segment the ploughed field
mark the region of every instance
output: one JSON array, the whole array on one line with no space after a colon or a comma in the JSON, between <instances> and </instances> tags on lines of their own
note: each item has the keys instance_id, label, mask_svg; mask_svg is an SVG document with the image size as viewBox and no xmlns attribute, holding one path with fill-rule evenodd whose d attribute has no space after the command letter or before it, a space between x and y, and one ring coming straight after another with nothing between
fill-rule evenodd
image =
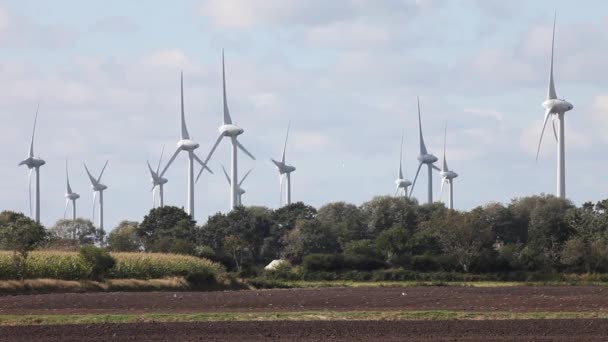
<instances>
[{"instance_id":1,"label":"ploughed field","mask_svg":"<svg viewBox=\"0 0 608 342\"><path fill-rule=\"evenodd\" d=\"M90 293L0 296L0 324L10 324L11 317L33 316L31 323L45 323L36 321L36 317L107 315L141 315L130 323L116 324L66 324L23 326L0 326L1 340L6 341L156 340L188 341L201 340L227 340L234 341L267 339L291 341L304 340L366 340L398 341L406 339L434 341L441 340L483 341L492 340L587 341L608 340L608 287L598 286L437 287L415 287L324 288L203 292ZM478 316L425 316L418 320L413 316L396 317L390 313L431 312L479 313ZM206 314L216 318L188 318L194 322L171 322L153 315L164 314L185 317L190 314ZM533 319L552 317L546 313L568 313L577 319ZM294 314L310 312L310 316ZM225 321L231 319L244 319L244 321Z\"/></svg>"}]
</instances>

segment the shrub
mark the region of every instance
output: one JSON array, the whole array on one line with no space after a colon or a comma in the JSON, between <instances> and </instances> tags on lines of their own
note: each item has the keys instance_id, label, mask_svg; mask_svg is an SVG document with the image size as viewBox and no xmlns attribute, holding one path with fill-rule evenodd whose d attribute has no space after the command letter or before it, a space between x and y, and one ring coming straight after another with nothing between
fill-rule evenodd
<instances>
[{"instance_id":1,"label":"shrub","mask_svg":"<svg viewBox=\"0 0 608 342\"><path fill-rule=\"evenodd\" d=\"M305 272L328 271L353 270L371 270L386 267L386 263L380 260L361 255L324 254L312 254L305 257L303 261L302 266Z\"/></svg>"},{"instance_id":2,"label":"shrub","mask_svg":"<svg viewBox=\"0 0 608 342\"><path fill-rule=\"evenodd\" d=\"M99 281L104 279L109 270L113 268L116 263L113 257L109 254L107 250L91 245L80 247L79 254L80 256L88 266L90 270L89 275L90 279Z\"/></svg>"}]
</instances>

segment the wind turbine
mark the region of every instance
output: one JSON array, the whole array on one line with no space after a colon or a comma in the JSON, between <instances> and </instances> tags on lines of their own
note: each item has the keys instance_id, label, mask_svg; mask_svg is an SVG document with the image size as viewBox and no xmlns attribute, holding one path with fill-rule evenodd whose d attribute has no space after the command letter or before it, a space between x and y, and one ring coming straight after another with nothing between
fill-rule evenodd
<instances>
[{"instance_id":1,"label":"wind turbine","mask_svg":"<svg viewBox=\"0 0 608 342\"><path fill-rule=\"evenodd\" d=\"M194 159L202 166L201 172L206 169L211 173L214 173L201 160L194 152L200 145L191 139L186 126L184 107L183 84L183 73L182 71L180 80L181 118L181 138L177 143L177 148L176 150L158 177L162 178L179 153L183 151L187 153L189 158L187 171L188 173L188 193L187 212L193 221L195 219L194 210Z\"/></svg>"},{"instance_id":2,"label":"wind turbine","mask_svg":"<svg viewBox=\"0 0 608 342\"><path fill-rule=\"evenodd\" d=\"M295 166L287 165L285 160L286 154L286 147L288 139L290 127L290 123L288 123L287 133L286 136L281 161L277 161L271 158L272 163L276 166L279 172L280 178L281 205L282 205L283 185L283 181L285 177L287 180L287 186L286 201L287 205L291 204L291 181L290 176L291 172L296 170Z\"/></svg>"},{"instance_id":3,"label":"wind turbine","mask_svg":"<svg viewBox=\"0 0 608 342\"><path fill-rule=\"evenodd\" d=\"M64 212L64 220L66 215L66 214L69 203L72 202L72 220L76 220L76 200L80 198L79 194L72 191L72 189L70 185L68 167L68 162L66 157L66 192L64 196L66 199L65 207Z\"/></svg>"},{"instance_id":4,"label":"wind turbine","mask_svg":"<svg viewBox=\"0 0 608 342\"><path fill-rule=\"evenodd\" d=\"M396 187L395 197L396 196L397 196L402 189L404 198L408 198L408 187L412 185L412 184L409 180L405 179L403 174L402 167L403 144L404 135L402 131L401 143L399 168L398 177L395 181Z\"/></svg>"},{"instance_id":5,"label":"wind turbine","mask_svg":"<svg viewBox=\"0 0 608 342\"><path fill-rule=\"evenodd\" d=\"M558 162L557 169L557 196L560 198L566 198L565 167L565 129L564 114L573 109L573 105L565 100L557 98L553 75L553 64L556 16L554 18L551 52L549 84L546 100L541 104L545 109L545 116L543 126L539 140L536 159L538 162L538 157L540 150L542 139L549 118L551 115L553 119L552 123L555 137L558 144L557 153L557 158ZM555 123L556 118L558 122L558 132L556 132Z\"/></svg>"},{"instance_id":6,"label":"wind turbine","mask_svg":"<svg viewBox=\"0 0 608 342\"><path fill-rule=\"evenodd\" d=\"M147 163L151 176L151 180L153 185L152 189L153 195L152 194L153 202L153 206L155 205L156 193L156 189L159 188L160 205L161 209L164 205L164 196L163 187L168 181L167 179L160 176L160 168L164 151L164 145L161 150L161 154L158 162L156 170L153 170L148 160Z\"/></svg>"},{"instance_id":7,"label":"wind turbine","mask_svg":"<svg viewBox=\"0 0 608 342\"><path fill-rule=\"evenodd\" d=\"M443 161L442 167L440 173L442 180L440 198L443 193L443 187L446 182L449 186L449 197L448 208L453 210L453 179L458 177L457 173L451 170L449 170L446 159L446 150L447 128L447 123L445 127L444 138Z\"/></svg>"},{"instance_id":8,"label":"wind turbine","mask_svg":"<svg viewBox=\"0 0 608 342\"><path fill-rule=\"evenodd\" d=\"M240 149L252 159L255 160L255 158L237 139L238 136L242 134L244 130L233 123L230 114L227 101L225 73L224 52L222 49L222 70L223 92L223 123L219 128L219 135L203 164L206 165L224 136L230 138L232 144L231 155L231 173L230 206L233 210L238 204L238 179L237 156L237 147ZM197 177L197 181L203 171L202 168Z\"/></svg>"},{"instance_id":9,"label":"wind turbine","mask_svg":"<svg viewBox=\"0 0 608 342\"><path fill-rule=\"evenodd\" d=\"M28 177L29 191L28 189L29 197L29 201L30 215L32 215L32 200L31 181L32 171L35 171L36 181L35 206L35 221L40 224L40 167L46 164L44 160L34 157L34 140L37 120L39 109L39 105L38 105L35 116L34 125L32 133L31 141L27 158L22 161L18 164L19 166L24 165L28 166L29 172Z\"/></svg>"},{"instance_id":10,"label":"wind turbine","mask_svg":"<svg viewBox=\"0 0 608 342\"><path fill-rule=\"evenodd\" d=\"M107 189L107 186L101 183L101 179L109 161L106 161L98 177L94 178L87 167L85 162L84 165L85 169L88 176L89 177L94 194L93 199L93 222L95 217L95 207L97 194L99 193L99 227L103 232L104 216L103 218L104 213L103 206L103 191Z\"/></svg>"},{"instance_id":11,"label":"wind turbine","mask_svg":"<svg viewBox=\"0 0 608 342\"><path fill-rule=\"evenodd\" d=\"M416 183L417 179L422 166L427 164L428 170L428 198L427 203L430 204L433 202L432 185L432 169L440 170L434 164L439 158L428 152L426 146L424 142L421 121L419 98L417 99L418 107L419 135L420 152L417 158L419 164L410 192L410 198Z\"/></svg>"},{"instance_id":12,"label":"wind turbine","mask_svg":"<svg viewBox=\"0 0 608 342\"><path fill-rule=\"evenodd\" d=\"M237 185L237 206L242 206L242 195L246 193L246 192L242 187L242 185L245 180L251 172L254 169L250 169L243 177L239 183ZM228 183L231 187L231 180L224 166L222 165L221 165L225 176Z\"/></svg>"}]
</instances>

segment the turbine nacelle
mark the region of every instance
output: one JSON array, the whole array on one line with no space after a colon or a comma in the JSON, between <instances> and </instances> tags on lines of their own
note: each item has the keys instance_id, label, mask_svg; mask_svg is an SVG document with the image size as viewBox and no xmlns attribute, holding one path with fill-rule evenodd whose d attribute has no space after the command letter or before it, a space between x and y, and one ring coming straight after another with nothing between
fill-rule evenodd
<instances>
[{"instance_id":1,"label":"turbine nacelle","mask_svg":"<svg viewBox=\"0 0 608 342\"><path fill-rule=\"evenodd\" d=\"M19 166L24 165L26 165L29 169L39 167L45 165L46 163L45 161L41 159L38 159L31 157L28 158L22 161L18 164Z\"/></svg>"},{"instance_id":2,"label":"turbine nacelle","mask_svg":"<svg viewBox=\"0 0 608 342\"><path fill-rule=\"evenodd\" d=\"M231 137L235 137L243 133L244 133L244 129L241 128L233 124L225 124L221 126L220 126L218 130L223 135Z\"/></svg>"},{"instance_id":3,"label":"turbine nacelle","mask_svg":"<svg viewBox=\"0 0 608 342\"><path fill-rule=\"evenodd\" d=\"M431 154L422 154L417 156L417 160L421 163L424 164L432 164L438 161L438 158L435 156Z\"/></svg>"},{"instance_id":4,"label":"turbine nacelle","mask_svg":"<svg viewBox=\"0 0 608 342\"><path fill-rule=\"evenodd\" d=\"M97 184L91 185L91 188L95 191L103 191L107 189L108 187L106 185L99 183Z\"/></svg>"},{"instance_id":5,"label":"turbine nacelle","mask_svg":"<svg viewBox=\"0 0 608 342\"><path fill-rule=\"evenodd\" d=\"M76 200L80 198L80 195L76 193L67 193L64 195L66 199L71 200Z\"/></svg>"},{"instance_id":6,"label":"turbine nacelle","mask_svg":"<svg viewBox=\"0 0 608 342\"><path fill-rule=\"evenodd\" d=\"M158 177L156 178L151 178L152 183L156 186L157 185L163 185L167 183L168 181L169 180L163 177Z\"/></svg>"},{"instance_id":7,"label":"turbine nacelle","mask_svg":"<svg viewBox=\"0 0 608 342\"><path fill-rule=\"evenodd\" d=\"M440 174L442 178L450 180L458 177L458 175L456 172L452 171L441 171Z\"/></svg>"},{"instance_id":8,"label":"turbine nacelle","mask_svg":"<svg viewBox=\"0 0 608 342\"><path fill-rule=\"evenodd\" d=\"M395 179L395 184L400 188L406 188L412 185L412 184L413 183L406 179L397 179L396 181Z\"/></svg>"},{"instance_id":9,"label":"turbine nacelle","mask_svg":"<svg viewBox=\"0 0 608 342\"><path fill-rule=\"evenodd\" d=\"M549 100L545 100L542 104L543 107L546 108L549 113L564 113L573 109L573 104L572 104L565 100L559 99L547 99Z\"/></svg>"},{"instance_id":10,"label":"turbine nacelle","mask_svg":"<svg viewBox=\"0 0 608 342\"><path fill-rule=\"evenodd\" d=\"M183 139L179 141L178 141L177 145L179 149L187 151L192 151L198 148L199 148L200 145L192 140L188 139Z\"/></svg>"}]
</instances>

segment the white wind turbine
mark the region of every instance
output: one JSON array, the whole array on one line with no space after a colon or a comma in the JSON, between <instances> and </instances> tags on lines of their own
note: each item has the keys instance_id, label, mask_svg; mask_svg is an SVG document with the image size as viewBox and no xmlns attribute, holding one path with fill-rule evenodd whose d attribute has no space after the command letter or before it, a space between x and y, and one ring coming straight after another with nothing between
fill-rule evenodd
<instances>
[{"instance_id":1,"label":"white wind turbine","mask_svg":"<svg viewBox=\"0 0 608 342\"><path fill-rule=\"evenodd\" d=\"M159 192L160 204L161 209L164 205L164 194L163 187L168 181L167 179L160 176L160 168L164 151L164 145L161 150L161 154L158 162L156 170L153 170L148 160L147 163L151 176L151 180L153 185L152 190L153 208L156 201L156 189L158 188Z\"/></svg>"},{"instance_id":2,"label":"white wind turbine","mask_svg":"<svg viewBox=\"0 0 608 342\"><path fill-rule=\"evenodd\" d=\"M396 195L397 197L402 190L404 198L408 198L408 187L412 185L412 184L409 180L405 179L403 174L402 167L403 144L404 135L402 131L401 143L399 168L398 177L395 181L396 186L395 197Z\"/></svg>"},{"instance_id":3,"label":"white wind turbine","mask_svg":"<svg viewBox=\"0 0 608 342\"><path fill-rule=\"evenodd\" d=\"M34 139L39 108L39 104L36 112L30 146L29 148L28 157L20 162L18 165L26 165L29 170L28 178L29 190L28 189L29 197L29 201L30 215L32 215L32 200L31 181L32 171L35 171L36 180L35 207L35 221L40 224L40 167L46 164L44 160L34 157Z\"/></svg>"},{"instance_id":4,"label":"white wind turbine","mask_svg":"<svg viewBox=\"0 0 608 342\"><path fill-rule=\"evenodd\" d=\"M245 180L251 172L254 169L250 169L243 177L239 183L237 185L237 206L242 206L242 195L246 193L246 192L242 187L242 185ZM231 180L224 166L222 164L221 166L227 181L230 186L232 185Z\"/></svg>"},{"instance_id":5,"label":"white wind turbine","mask_svg":"<svg viewBox=\"0 0 608 342\"><path fill-rule=\"evenodd\" d=\"M206 169L211 173L214 173L201 160L194 152L200 145L191 139L186 126L184 106L183 85L183 73L182 71L180 81L181 116L181 138L177 143L177 148L176 150L163 169L159 176L162 178L179 153L183 151L187 153L189 158L187 171L188 173L188 192L187 213L191 216L191 220L195 220L194 209L194 159L202 166L201 173Z\"/></svg>"},{"instance_id":6,"label":"white wind turbine","mask_svg":"<svg viewBox=\"0 0 608 342\"><path fill-rule=\"evenodd\" d=\"M72 202L72 220L76 220L76 200L80 198L79 194L72 191L72 189L70 185L68 167L68 162L66 158L66 192L64 196L66 199L64 213L64 220L66 215L66 214L69 203Z\"/></svg>"},{"instance_id":7,"label":"white wind turbine","mask_svg":"<svg viewBox=\"0 0 608 342\"><path fill-rule=\"evenodd\" d=\"M107 188L107 186L101 183L101 179L109 161L106 161L98 177L94 178L88 169L85 162L84 165L85 169L88 176L89 177L94 194L93 199L93 222L95 218L95 206L96 202L97 194L99 194L99 227L103 232L104 224L104 210L103 193Z\"/></svg>"},{"instance_id":8,"label":"white wind turbine","mask_svg":"<svg viewBox=\"0 0 608 342\"><path fill-rule=\"evenodd\" d=\"M440 173L442 180L440 198L443 193L443 187L446 182L449 186L449 195L448 208L453 210L453 179L458 177L457 173L449 169L447 164L446 157L446 150L447 128L447 123L446 125L444 135L444 139L443 160L442 167Z\"/></svg>"},{"instance_id":9,"label":"white wind turbine","mask_svg":"<svg viewBox=\"0 0 608 342\"><path fill-rule=\"evenodd\" d=\"M410 198L414 188L420 171L422 166L426 164L428 168L428 198L427 203L430 204L433 202L432 185L432 169L440 170L433 164L439 159L432 154L428 152L426 146L424 142L421 121L419 98L418 99L418 111L419 131L419 135L420 153L417 157L419 164L410 192Z\"/></svg>"},{"instance_id":10,"label":"white wind turbine","mask_svg":"<svg viewBox=\"0 0 608 342\"><path fill-rule=\"evenodd\" d=\"M244 130L233 123L230 114L227 101L225 73L224 53L222 49L222 64L223 98L223 123L219 128L219 135L203 164L207 163L223 138L226 137L230 138L232 144L231 155L231 171L230 208L233 209L238 205L238 179L237 156L237 147L240 149L252 159L255 160L255 158L237 139L238 136L244 132ZM202 168L197 177L197 181L203 171Z\"/></svg>"},{"instance_id":11,"label":"white wind turbine","mask_svg":"<svg viewBox=\"0 0 608 342\"><path fill-rule=\"evenodd\" d=\"M538 160L542 139L549 117L553 116L553 129L556 140L558 144L557 155L558 164L557 167L557 196L560 198L566 198L565 167L565 121L564 114L573 109L573 105L565 100L557 98L553 75L553 60L554 50L555 32L556 16L554 18L551 53L549 83L547 96L542 105L545 109L545 116L543 126L539 140L536 159ZM556 132L555 123L556 118L558 122L558 132Z\"/></svg>"},{"instance_id":12,"label":"white wind turbine","mask_svg":"<svg viewBox=\"0 0 608 342\"><path fill-rule=\"evenodd\" d=\"M290 174L297 169L293 166L286 164L286 147L288 139L290 127L290 123L288 123L287 133L286 135L281 161L277 161L271 158L272 163L276 166L280 176L280 195L281 199L280 203L282 207L283 185L283 181L285 177L287 180L286 205L291 204L291 181Z\"/></svg>"}]
</instances>

